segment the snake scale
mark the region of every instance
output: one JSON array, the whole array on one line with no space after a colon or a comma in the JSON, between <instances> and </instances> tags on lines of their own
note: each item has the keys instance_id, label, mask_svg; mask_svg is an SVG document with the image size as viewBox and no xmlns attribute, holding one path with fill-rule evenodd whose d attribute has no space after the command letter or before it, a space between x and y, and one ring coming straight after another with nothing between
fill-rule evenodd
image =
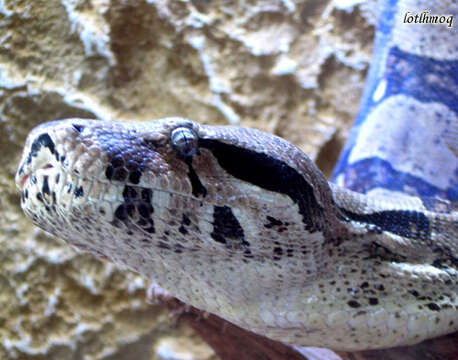
<instances>
[{"instance_id":1,"label":"snake scale","mask_svg":"<svg viewBox=\"0 0 458 360\"><path fill-rule=\"evenodd\" d=\"M455 201L382 193L358 193L329 182L309 158L294 145L276 136L244 127L202 125L184 118L174 117L145 123L68 119L42 124L29 133L16 177L24 213L38 226L78 248L126 267L154 280L159 286L185 302L220 316L244 328L290 344L319 346L343 350L372 349L411 344L458 330L458 215ZM343 162L360 165L364 156L354 155L355 144L345 152L335 175L336 181L348 186Z\"/></svg>"}]
</instances>

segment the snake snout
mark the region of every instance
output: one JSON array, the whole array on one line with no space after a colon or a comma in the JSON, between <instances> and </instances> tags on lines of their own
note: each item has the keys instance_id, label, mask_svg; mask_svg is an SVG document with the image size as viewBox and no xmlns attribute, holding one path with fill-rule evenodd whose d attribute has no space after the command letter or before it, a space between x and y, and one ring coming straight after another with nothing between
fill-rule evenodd
<instances>
[{"instance_id":1,"label":"snake snout","mask_svg":"<svg viewBox=\"0 0 458 360\"><path fill-rule=\"evenodd\" d=\"M38 127L30 133L27 139L25 148L23 152L22 159L15 177L16 186L21 192L23 189L28 179L39 170L46 170L54 167L53 163L57 160L58 155L55 148L56 146L49 133Z\"/></svg>"}]
</instances>

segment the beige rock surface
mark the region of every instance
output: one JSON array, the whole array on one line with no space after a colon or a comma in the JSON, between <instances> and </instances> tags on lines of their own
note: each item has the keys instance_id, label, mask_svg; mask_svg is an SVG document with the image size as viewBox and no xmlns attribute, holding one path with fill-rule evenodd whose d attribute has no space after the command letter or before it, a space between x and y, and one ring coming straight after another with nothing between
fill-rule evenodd
<instances>
[{"instance_id":1,"label":"beige rock surface","mask_svg":"<svg viewBox=\"0 0 458 360\"><path fill-rule=\"evenodd\" d=\"M271 131L296 143L329 172L356 113L371 52L376 3L363 1L267 0L254 2L137 0L0 0L0 332L0 359L212 359L212 351L186 327L174 327L166 312L145 302L146 282L136 275L77 252L32 226L22 215L13 179L27 132L39 123L59 118L72 117L148 120L166 116L185 116L204 123L241 124Z\"/></svg>"}]
</instances>

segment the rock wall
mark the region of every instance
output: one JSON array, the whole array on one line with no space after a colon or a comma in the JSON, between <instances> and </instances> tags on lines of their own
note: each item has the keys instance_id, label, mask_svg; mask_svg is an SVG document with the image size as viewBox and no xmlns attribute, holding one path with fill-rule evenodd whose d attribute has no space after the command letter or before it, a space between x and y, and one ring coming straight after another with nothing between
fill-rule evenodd
<instances>
[{"instance_id":1,"label":"rock wall","mask_svg":"<svg viewBox=\"0 0 458 360\"><path fill-rule=\"evenodd\" d=\"M154 0L0 0L0 305L0 359L127 359L213 359L213 353L188 327L176 326L163 309L145 303L146 281L136 275L77 252L32 226L23 216L13 179L27 133L34 125L59 118L78 117L145 121L166 116L184 116L203 123L246 125L273 132L299 145L327 172L331 170L357 110L370 57L377 8L375 1L341 0L328 1L308 0L267 0L254 2Z\"/></svg>"}]
</instances>

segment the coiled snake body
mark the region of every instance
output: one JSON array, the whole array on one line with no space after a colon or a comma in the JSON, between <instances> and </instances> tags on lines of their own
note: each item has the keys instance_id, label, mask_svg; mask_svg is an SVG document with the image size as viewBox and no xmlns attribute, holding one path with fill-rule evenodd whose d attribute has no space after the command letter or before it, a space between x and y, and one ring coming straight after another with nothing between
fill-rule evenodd
<instances>
[{"instance_id":1,"label":"coiled snake body","mask_svg":"<svg viewBox=\"0 0 458 360\"><path fill-rule=\"evenodd\" d=\"M285 140L253 129L238 127L205 126L180 118L167 118L148 123L98 121L73 119L48 123L35 128L29 136L16 180L22 194L22 208L35 224L79 248L127 267L153 279L159 285L185 302L223 317L247 329L287 343L353 350L409 344L458 330L458 297L457 274L458 256L456 204L435 199L403 198L361 195L330 184L305 154Z\"/></svg>"}]
</instances>

